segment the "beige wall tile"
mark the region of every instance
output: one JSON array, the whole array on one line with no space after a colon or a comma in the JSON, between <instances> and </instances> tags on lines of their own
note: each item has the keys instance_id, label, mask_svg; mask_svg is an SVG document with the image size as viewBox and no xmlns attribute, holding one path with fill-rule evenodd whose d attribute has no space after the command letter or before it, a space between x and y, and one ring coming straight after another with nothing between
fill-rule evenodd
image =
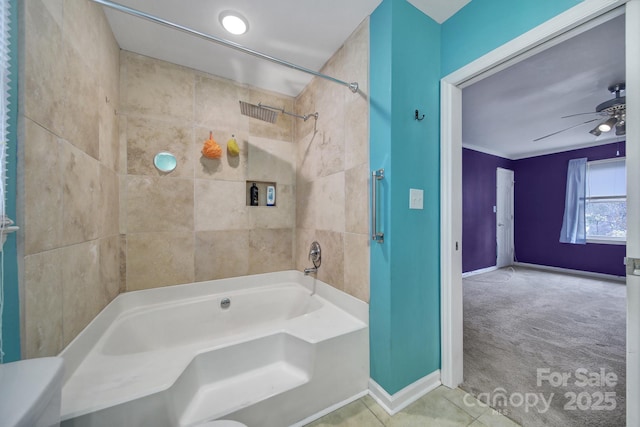
<instances>
[{"instance_id":1,"label":"beige wall tile","mask_svg":"<svg viewBox=\"0 0 640 427\"><path fill-rule=\"evenodd\" d=\"M127 291L126 282L127 260L127 238L126 234L120 234L119 257L119 292L121 293Z\"/></svg>"},{"instance_id":2,"label":"beige wall tile","mask_svg":"<svg viewBox=\"0 0 640 427\"><path fill-rule=\"evenodd\" d=\"M119 153L118 170L119 174L126 174L128 168L127 163L127 135L128 117L123 114L118 114L118 135L119 145L118 149Z\"/></svg>"},{"instance_id":3,"label":"beige wall tile","mask_svg":"<svg viewBox=\"0 0 640 427\"><path fill-rule=\"evenodd\" d=\"M120 293L120 276L121 238L118 234L98 240L99 250L99 281L100 287L97 288L94 295L97 306L101 310Z\"/></svg>"},{"instance_id":4,"label":"beige wall tile","mask_svg":"<svg viewBox=\"0 0 640 427\"><path fill-rule=\"evenodd\" d=\"M276 187L276 206L267 206L249 207L249 228L254 229L265 228L269 229L280 228L295 228L295 207L294 203L295 195L295 188L290 185L278 185Z\"/></svg>"},{"instance_id":5,"label":"beige wall tile","mask_svg":"<svg viewBox=\"0 0 640 427\"><path fill-rule=\"evenodd\" d=\"M227 231L200 231L195 233L195 280L198 281L210 280L247 275L249 270L249 230L229 230Z\"/></svg>"},{"instance_id":6,"label":"beige wall tile","mask_svg":"<svg viewBox=\"0 0 640 427\"><path fill-rule=\"evenodd\" d=\"M314 96L317 92L319 83L319 79L311 79L311 81L296 98L294 103L295 113L300 115L311 114L318 112L316 106L316 100ZM314 120L308 120L306 121L298 120L294 122L294 140L299 144L301 139L307 135L314 133L314 128L317 128L317 122Z\"/></svg>"},{"instance_id":7,"label":"beige wall tile","mask_svg":"<svg viewBox=\"0 0 640 427\"><path fill-rule=\"evenodd\" d=\"M345 172L345 231L351 233L367 234L369 225L369 171L368 164L361 164L360 166L350 169Z\"/></svg>"},{"instance_id":8,"label":"beige wall tile","mask_svg":"<svg viewBox=\"0 0 640 427\"><path fill-rule=\"evenodd\" d=\"M120 151L119 143L120 143L117 109L117 97L108 94L102 86L99 89L99 96L98 100L99 110L99 159L104 165L117 172L119 171Z\"/></svg>"},{"instance_id":9,"label":"beige wall tile","mask_svg":"<svg viewBox=\"0 0 640 427\"><path fill-rule=\"evenodd\" d=\"M368 100L358 95L354 95L355 98L349 101L346 106L345 115L345 169L349 169L359 165L369 163L369 115Z\"/></svg>"},{"instance_id":10,"label":"beige wall tile","mask_svg":"<svg viewBox=\"0 0 640 427\"><path fill-rule=\"evenodd\" d=\"M127 228L127 196L128 176L119 174L118 176L119 196L119 234L126 234Z\"/></svg>"},{"instance_id":11,"label":"beige wall tile","mask_svg":"<svg viewBox=\"0 0 640 427\"><path fill-rule=\"evenodd\" d=\"M25 238L24 245L24 253L28 255L61 246L63 227L63 186L62 169L60 157L60 143L54 135L30 120L25 119L25 134L23 142L24 158L24 225L23 230Z\"/></svg>"},{"instance_id":12,"label":"beige wall tile","mask_svg":"<svg viewBox=\"0 0 640 427\"><path fill-rule=\"evenodd\" d=\"M249 234L249 274L255 274L293 269L294 266L292 252L293 230L289 229L274 229L270 230L262 229L252 229Z\"/></svg>"},{"instance_id":13,"label":"beige wall tile","mask_svg":"<svg viewBox=\"0 0 640 427\"><path fill-rule=\"evenodd\" d=\"M62 273L62 285L63 307L62 317L63 325L63 338L65 346L82 331L101 309L97 301L96 294L101 292L99 265L100 264L98 241L92 241L65 247L59 250L63 261L61 265Z\"/></svg>"},{"instance_id":14,"label":"beige wall tile","mask_svg":"<svg viewBox=\"0 0 640 427\"><path fill-rule=\"evenodd\" d=\"M370 265L370 237L366 234L358 234L344 233L344 290L351 295L365 302L369 303Z\"/></svg>"},{"instance_id":15,"label":"beige wall tile","mask_svg":"<svg viewBox=\"0 0 640 427\"><path fill-rule=\"evenodd\" d=\"M24 315L25 321L25 358L56 356L63 348L63 327L62 316L63 311L62 272L60 268L64 261L59 250L54 250L24 257L24 281L25 311Z\"/></svg>"},{"instance_id":16,"label":"beige wall tile","mask_svg":"<svg viewBox=\"0 0 640 427\"><path fill-rule=\"evenodd\" d=\"M100 221L100 236L111 236L119 234L119 217L120 213L119 188L119 182L118 175L113 171L104 165L100 165L99 171L100 199L97 210Z\"/></svg>"},{"instance_id":17,"label":"beige wall tile","mask_svg":"<svg viewBox=\"0 0 640 427\"><path fill-rule=\"evenodd\" d=\"M295 232L294 257L295 265L295 269L301 271L308 267L313 267L312 263L309 259L308 256L312 242L317 241L316 230L312 229L297 228Z\"/></svg>"},{"instance_id":18,"label":"beige wall tile","mask_svg":"<svg viewBox=\"0 0 640 427\"><path fill-rule=\"evenodd\" d=\"M312 193L317 201L314 205L315 211L315 226L319 229L344 232L345 228L345 172L341 172L318 179L317 186Z\"/></svg>"},{"instance_id":19,"label":"beige wall tile","mask_svg":"<svg viewBox=\"0 0 640 427\"><path fill-rule=\"evenodd\" d=\"M249 95L249 89L234 82L233 81L209 75L200 74L195 77L195 123L205 128L228 129L235 133L247 132L249 129L249 117L240 114L239 100L246 101Z\"/></svg>"},{"instance_id":20,"label":"beige wall tile","mask_svg":"<svg viewBox=\"0 0 640 427\"><path fill-rule=\"evenodd\" d=\"M20 208L24 216L24 262L20 265L25 295L26 353L32 356L54 355L70 342L119 291L119 190L117 174L119 160L118 125L115 109L118 105L119 79L119 50L101 7L87 0L28 0L23 3L24 20L19 29L22 38L20 72L21 113L19 137L23 162L18 185L25 188ZM105 233L113 237L102 239ZM41 123L47 131L35 123Z\"/></svg>"},{"instance_id":21,"label":"beige wall tile","mask_svg":"<svg viewBox=\"0 0 640 427\"><path fill-rule=\"evenodd\" d=\"M195 178L211 179L233 181L244 181L247 176L248 142L248 132L236 133L232 130L215 129L197 127L195 130L195 141L192 151L194 155L196 167ZM203 156L202 151L204 144L209 138L209 132L212 132L214 141L220 145L223 153L221 159L211 159ZM230 156L227 147L227 143L234 134L241 153L237 156Z\"/></svg>"},{"instance_id":22,"label":"beige wall tile","mask_svg":"<svg viewBox=\"0 0 640 427\"><path fill-rule=\"evenodd\" d=\"M257 136L284 141L293 141L294 120L299 120L284 114L279 114L276 122L272 124L258 119L249 118L249 131L251 136ZM294 102L292 98L282 95L255 88L250 88L249 98L248 102L255 105L261 104L286 110L293 113L294 107Z\"/></svg>"},{"instance_id":23,"label":"beige wall tile","mask_svg":"<svg viewBox=\"0 0 640 427\"><path fill-rule=\"evenodd\" d=\"M194 116L194 72L183 67L128 52L123 51L120 60L126 63L124 80L121 95L121 108L124 113L148 116L169 121L184 122L192 123Z\"/></svg>"},{"instance_id":24,"label":"beige wall tile","mask_svg":"<svg viewBox=\"0 0 640 427\"><path fill-rule=\"evenodd\" d=\"M344 170L344 115L331 114L322 125L314 142L317 142L316 154L316 158L318 162L317 169L318 176L322 177L336 173Z\"/></svg>"},{"instance_id":25,"label":"beige wall tile","mask_svg":"<svg viewBox=\"0 0 640 427\"><path fill-rule=\"evenodd\" d=\"M246 205L246 182L221 181L205 180L197 179L195 182L195 231L214 230L229 230L248 229L249 221L248 207Z\"/></svg>"},{"instance_id":26,"label":"beige wall tile","mask_svg":"<svg viewBox=\"0 0 640 427\"><path fill-rule=\"evenodd\" d=\"M346 81L358 81L359 93L353 94L343 87L315 77L296 99L295 106L297 114L317 109L319 117L315 134L311 123L295 123L295 135L297 147L296 164L296 245L295 250L296 268L300 270L310 266L307 259L308 247L315 238L323 247L323 263L316 277L367 302L369 295L369 277L361 272L368 267L368 245L362 254L352 249L368 242L368 155L368 126L369 108L367 95L368 91L368 67L369 23L366 19L324 66L322 72ZM349 250L344 249L348 240Z\"/></svg>"},{"instance_id":27,"label":"beige wall tile","mask_svg":"<svg viewBox=\"0 0 640 427\"><path fill-rule=\"evenodd\" d=\"M61 158L63 179L64 183L63 202L63 243L67 245L87 241L97 238L101 228L100 217L98 213L98 208L101 201L99 175L99 164L96 160L65 141L61 142Z\"/></svg>"},{"instance_id":28,"label":"beige wall tile","mask_svg":"<svg viewBox=\"0 0 640 427\"><path fill-rule=\"evenodd\" d=\"M194 195L193 180L188 179L161 177L135 176L129 175L127 182L126 206L127 226L127 233L148 232L182 232L193 231L194 218L193 207L194 203L193 199Z\"/></svg>"},{"instance_id":29,"label":"beige wall tile","mask_svg":"<svg viewBox=\"0 0 640 427\"><path fill-rule=\"evenodd\" d=\"M192 178L194 173L193 136L193 132L190 124L180 124L151 119L129 117L126 123L127 146L127 172L132 175L165 176L174 178L179 177L187 177ZM154 164L154 158L156 154L164 151L172 153L177 158L177 165L175 170L168 173L159 171Z\"/></svg>"},{"instance_id":30,"label":"beige wall tile","mask_svg":"<svg viewBox=\"0 0 640 427\"><path fill-rule=\"evenodd\" d=\"M64 15L63 36L65 43L74 49L79 55L84 64L91 69L91 75L97 75L102 61L100 59L101 50L96 48L100 42L100 36L101 28L98 23L102 17L102 12L99 5L87 0L64 0Z\"/></svg>"},{"instance_id":31,"label":"beige wall tile","mask_svg":"<svg viewBox=\"0 0 640 427\"><path fill-rule=\"evenodd\" d=\"M20 93L23 109L23 114L59 136L62 134L62 117L65 89L63 85L65 72L64 62L59 59L63 57L62 29L63 21L63 0L26 0L24 4L25 23L24 28L37 30L29 31L23 30L20 34L24 41L24 60L20 64L22 80Z\"/></svg>"},{"instance_id":32,"label":"beige wall tile","mask_svg":"<svg viewBox=\"0 0 640 427\"><path fill-rule=\"evenodd\" d=\"M98 37L98 46L93 48L100 51L98 72L100 84L104 89L106 94L112 102L114 108L120 109L120 47L117 42L104 12L104 8L98 6L96 14L96 20L98 21L93 23L99 27Z\"/></svg>"},{"instance_id":33,"label":"beige wall tile","mask_svg":"<svg viewBox=\"0 0 640 427\"><path fill-rule=\"evenodd\" d=\"M317 274L317 278L341 290L344 290L344 265L345 261L344 242L344 233L322 230L316 230L316 240L320 243L322 250L322 263Z\"/></svg>"},{"instance_id":34,"label":"beige wall tile","mask_svg":"<svg viewBox=\"0 0 640 427\"><path fill-rule=\"evenodd\" d=\"M65 67L64 81L65 95L63 109L63 137L84 152L95 159L99 159L99 110L100 106L99 87L96 83L96 77L92 69L83 62L83 54L68 46L66 39L65 41L64 55Z\"/></svg>"},{"instance_id":35,"label":"beige wall tile","mask_svg":"<svg viewBox=\"0 0 640 427\"><path fill-rule=\"evenodd\" d=\"M307 181L314 181L319 175L320 160L319 159L319 142L322 138L322 135L318 132L311 132L297 141L296 172L296 183L300 183L300 180Z\"/></svg>"},{"instance_id":36,"label":"beige wall tile","mask_svg":"<svg viewBox=\"0 0 640 427\"><path fill-rule=\"evenodd\" d=\"M354 81L358 82L360 94L365 96L368 94L369 80L369 18L367 17L352 34L345 43L343 48L344 54L343 58L344 62L343 71L345 74L344 78L350 82ZM347 92L347 102L349 102L350 96Z\"/></svg>"},{"instance_id":37,"label":"beige wall tile","mask_svg":"<svg viewBox=\"0 0 640 427\"><path fill-rule=\"evenodd\" d=\"M296 145L290 142L274 140L250 135L248 147L248 165L247 176L249 180L273 182L290 185L294 184L296 175L296 169L295 165L296 159Z\"/></svg>"},{"instance_id":38,"label":"beige wall tile","mask_svg":"<svg viewBox=\"0 0 640 427\"><path fill-rule=\"evenodd\" d=\"M296 206L295 210L296 218L296 227L311 229L317 227L316 218L318 214L318 210L317 206L320 202L316 195L321 185L316 181L306 182L307 181L298 180L296 186L296 193L295 200Z\"/></svg>"},{"instance_id":39,"label":"beige wall tile","mask_svg":"<svg viewBox=\"0 0 640 427\"><path fill-rule=\"evenodd\" d=\"M127 238L127 291L146 289L170 285L189 283L194 282L194 233L157 233L128 233Z\"/></svg>"}]
</instances>

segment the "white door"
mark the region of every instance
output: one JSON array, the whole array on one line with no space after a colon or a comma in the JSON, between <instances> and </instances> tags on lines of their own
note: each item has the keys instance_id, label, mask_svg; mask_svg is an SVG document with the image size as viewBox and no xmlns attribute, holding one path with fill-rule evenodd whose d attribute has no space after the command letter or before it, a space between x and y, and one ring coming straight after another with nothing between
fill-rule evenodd
<instances>
[{"instance_id":1,"label":"white door","mask_svg":"<svg viewBox=\"0 0 640 427\"><path fill-rule=\"evenodd\" d=\"M497 253L496 266L499 268L512 265L514 258L514 174L512 170L497 168L496 176L497 180L496 191L496 229Z\"/></svg>"},{"instance_id":2,"label":"white door","mask_svg":"<svg viewBox=\"0 0 640 427\"><path fill-rule=\"evenodd\" d=\"M627 394L627 426L640 426L640 407L637 403L640 399L640 184L640 120L640 81L638 77L640 69L640 28L637 24L640 20L640 0L632 0L627 3L626 16L626 35L627 117L636 118L627 122L626 162L627 166L627 257L632 258L626 262L635 266L628 265L627 274L627 370L626 374Z\"/></svg>"}]
</instances>

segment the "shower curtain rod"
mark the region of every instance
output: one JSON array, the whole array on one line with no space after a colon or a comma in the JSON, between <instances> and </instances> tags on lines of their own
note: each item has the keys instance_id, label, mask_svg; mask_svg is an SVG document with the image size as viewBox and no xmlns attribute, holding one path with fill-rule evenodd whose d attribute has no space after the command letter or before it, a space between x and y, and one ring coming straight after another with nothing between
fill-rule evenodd
<instances>
[{"instance_id":1,"label":"shower curtain rod","mask_svg":"<svg viewBox=\"0 0 640 427\"><path fill-rule=\"evenodd\" d=\"M146 13L114 2L107 0L91 0L94 2L130 15L134 16L159 24L190 34L201 38L254 56L263 59L312 75L346 86L355 94L358 90L358 82L353 82L349 83L338 79L315 71L274 57L246 47L234 42L192 29L169 21Z\"/></svg>"}]
</instances>

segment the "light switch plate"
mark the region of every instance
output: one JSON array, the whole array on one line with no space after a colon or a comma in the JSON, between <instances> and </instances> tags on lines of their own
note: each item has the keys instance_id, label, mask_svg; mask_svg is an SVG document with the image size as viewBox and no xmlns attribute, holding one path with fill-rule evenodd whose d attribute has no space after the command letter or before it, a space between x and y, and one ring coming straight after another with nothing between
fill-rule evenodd
<instances>
[{"instance_id":1,"label":"light switch plate","mask_svg":"<svg viewBox=\"0 0 640 427\"><path fill-rule=\"evenodd\" d=\"M423 209L423 195L424 191L420 189L410 189L410 201L409 208L412 209Z\"/></svg>"}]
</instances>

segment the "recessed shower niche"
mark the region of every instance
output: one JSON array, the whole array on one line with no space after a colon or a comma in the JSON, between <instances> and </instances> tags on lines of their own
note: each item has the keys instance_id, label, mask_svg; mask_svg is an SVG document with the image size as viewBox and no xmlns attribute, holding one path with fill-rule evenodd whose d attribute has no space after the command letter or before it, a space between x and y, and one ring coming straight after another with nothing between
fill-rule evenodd
<instances>
[{"instance_id":1,"label":"recessed shower niche","mask_svg":"<svg viewBox=\"0 0 640 427\"><path fill-rule=\"evenodd\" d=\"M277 185L275 182L261 181L250 181L246 181L246 206L262 206L273 207L277 206ZM257 203L255 196L257 190Z\"/></svg>"}]
</instances>

